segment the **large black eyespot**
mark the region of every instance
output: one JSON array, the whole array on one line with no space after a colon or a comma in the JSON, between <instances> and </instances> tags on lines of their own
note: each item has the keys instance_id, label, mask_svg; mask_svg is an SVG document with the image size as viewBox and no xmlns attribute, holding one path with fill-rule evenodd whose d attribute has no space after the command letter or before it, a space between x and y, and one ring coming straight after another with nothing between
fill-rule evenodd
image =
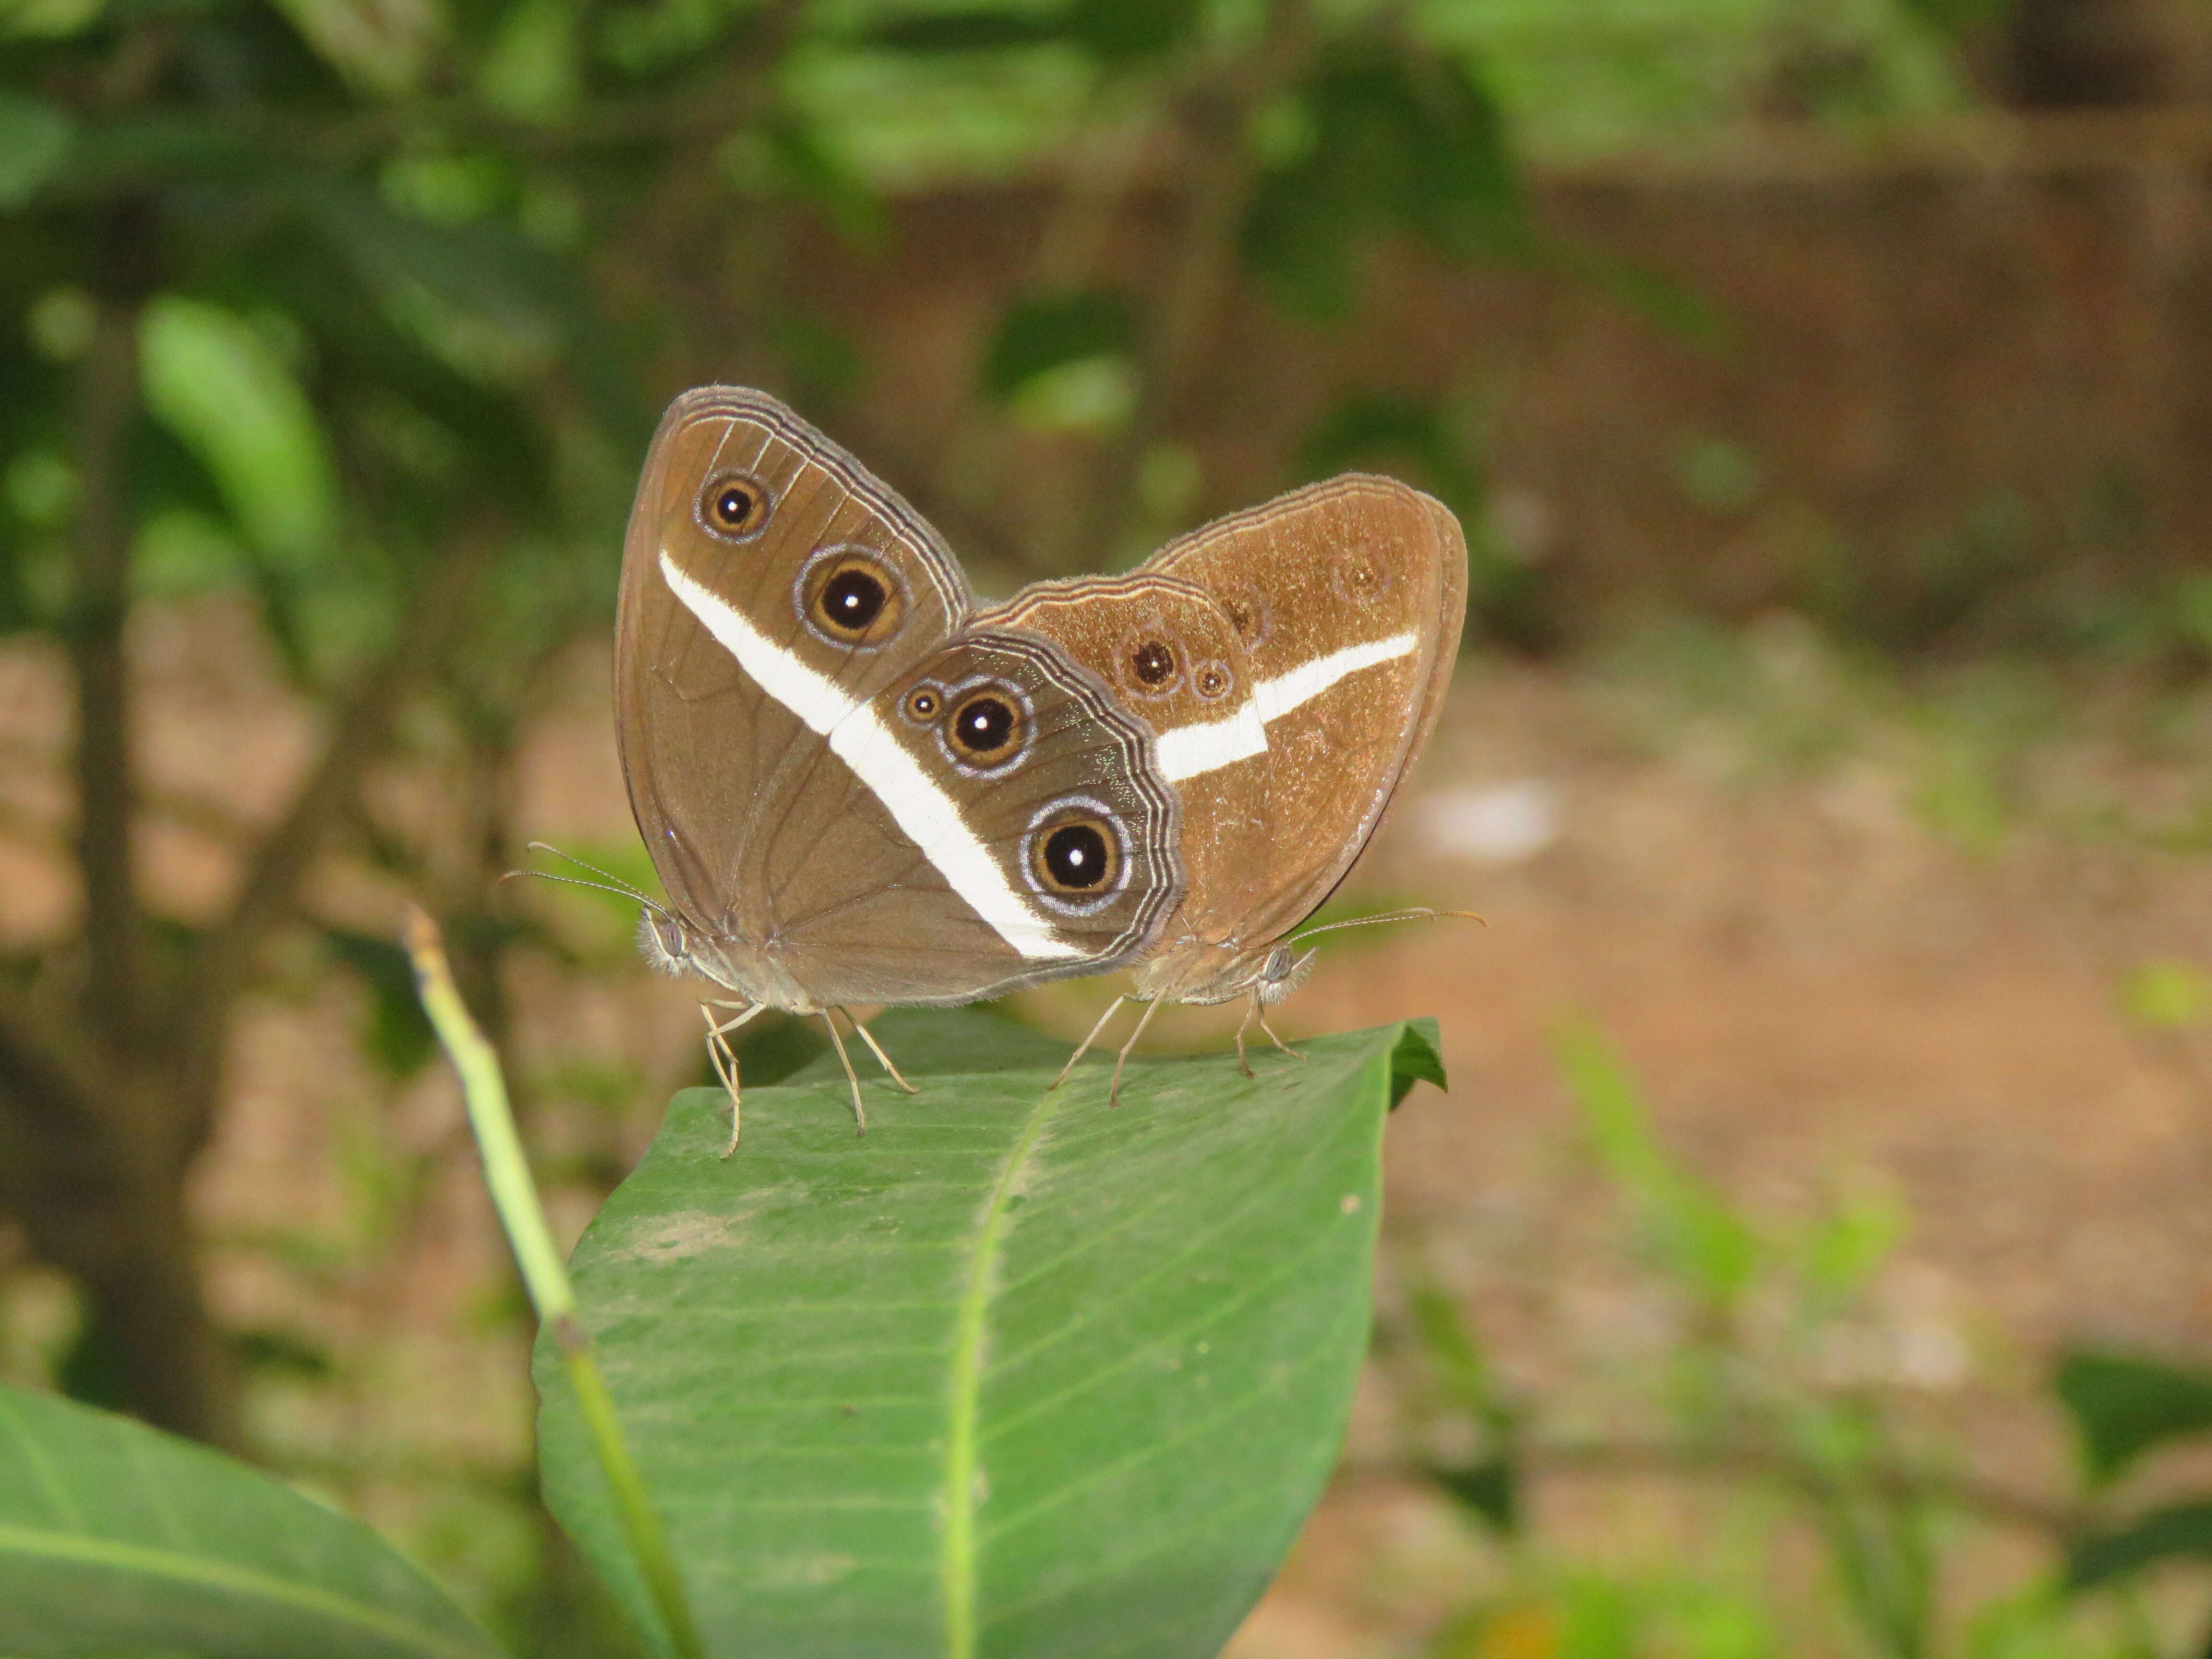
<instances>
[{"instance_id":1,"label":"large black eyespot","mask_svg":"<svg viewBox=\"0 0 2212 1659\"><path fill-rule=\"evenodd\" d=\"M1119 851L1109 825L1103 821L1087 817L1064 822L1049 829L1036 842L1033 856L1036 872L1048 887L1060 893L1092 895L1111 881L1118 866Z\"/></svg>"},{"instance_id":2,"label":"large black eyespot","mask_svg":"<svg viewBox=\"0 0 2212 1659\"><path fill-rule=\"evenodd\" d=\"M892 574L872 553L850 547L815 557L801 576L798 598L800 614L815 632L834 643L848 646L874 645L890 636L902 620L905 610L904 593Z\"/></svg>"},{"instance_id":3,"label":"large black eyespot","mask_svg":"<svg viewBox=\"0 0 2212 1659\"><path fill-rule=\"evenodd\" d=\"M1132 669L1139 680L1148 686L1158 687L1175 673L1176 665L1174 653L1165 645L1158 640L1147 640L1138 646L1132 657Z\"/></svg>"},{"instance_id":4,"label":"large black eyespot","mask_svg":"<svg viewBox=\"0 0 2212 1659\"><path fill-rule=\"evenodd\" d=\"M1024 872L1032 890L1047 908L1070 917L1094 915L1113 903L1128 878L1126 836L1115 814L1103 803L1084 795L1065 797L1041 810L1032 820L1023 849Z\"/></svg>"},{"instance_id":5,"label":"large black eyespot","mask_svg":"<svg viewBox=\"0 0 2212 1659\"><path fill-rule=\"evenodd\" d=\"M1000 766L1018 754L1026 740L1028 720L1022 701L1006 686L988 683L958 695L945 723L945 739L957 757L970 765L984 768Z\"/></svg>"},{"instance_id":6,"label":"large black eyespot","mask_svg":"<svg viewBox=\"0 0 2212 1659\"><path fill-rule=\"evenodd\" d=\"M858 569L841 572L825 583L816 602L823 620L842 631L863 633L875 622L890 597L883 582L872 573Z\"/></svg>"},{"instance_id":7,"label":"large black eyespot","mask_svg":"<svg viewBox=\"0 0 2212 1659\"><path fill-rule=\"evenodd\" d=\"M702 490L697 510L700 520L710 532L728 539L748 539L765 526L771 505L769 491L759 481L742 473L720 473L710 478Z\"/></svg>"}]
</instances>

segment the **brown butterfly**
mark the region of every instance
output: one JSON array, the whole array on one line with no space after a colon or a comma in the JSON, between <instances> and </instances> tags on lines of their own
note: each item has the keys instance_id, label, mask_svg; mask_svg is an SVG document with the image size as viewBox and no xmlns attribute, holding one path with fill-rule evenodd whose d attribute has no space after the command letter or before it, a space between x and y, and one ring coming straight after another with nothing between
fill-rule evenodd
<instances>
[{"instance_id":1,"label":"brown butterfly","mask_svg":"<svg viewBox=\"0 0 2212 1659\"><path fill-rule=\"evenodd\" d=\"M1346 477L1225 520L1172 544L1129 576L1038 585L993 611L978 611L959 567L929 525L848 454L766 393L709 386L676 399L649 450L626 538L616 644L617 734L633 809L669 901L648 905L640 939L656 966L697 974L732 994L706 1003L708 1052L732 1098L734 1147L739 1081L729 1034L767 1007L823 1018L866 1123L859 1084L832 1012L858 1005L964 1003L1058 977L1137 966L1142 998L1214 1002L1248 994L1260 1018L1306 971L1285 936L1342 879L1435 720L1456 642L1466 578L1458 526L1439 504L1388 479ZM895 1080L907 1087L865 1025L846 1017Z\"/></svg>"},{"instance_id":2,"label":"brown butterfly","mask_svg":"<svg viewBox=\"0 0 2212 1659\"><path fill-rule=\"evenodd\" d=\"M988 623L1038 634L1096 672L1155 730L1157 767L1180 798L1187 890L1174 917L1137 964L1133 994L1149 1005L1121 1054L1122 1060L1162 1002L1214 1003L1249 997L1237 1040L1240 1066L1253 1020L1282 1048L1265 1014L1300 984L1313 962L1288 935L1336 889L1364 848L1439 717L1456 653L1466 600L1467 550L1456 519L1437 501L1388 477L1347 474L1218 520L1169 544L1129 575L1038 584L986 616ZM1115 999L1068 1063L1071 1068L1124 999ZM1365 921L1437 915L1420 908Z\"/></svg>"}]
</instances>

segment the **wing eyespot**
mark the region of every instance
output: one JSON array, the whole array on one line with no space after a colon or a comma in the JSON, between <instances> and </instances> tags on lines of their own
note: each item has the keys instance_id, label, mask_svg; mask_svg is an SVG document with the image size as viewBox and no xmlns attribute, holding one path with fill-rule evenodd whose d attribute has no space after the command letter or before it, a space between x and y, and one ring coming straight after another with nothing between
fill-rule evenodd
<instances>
[{"instance_id":1,"label":"wing eyespot","mask_svg":"<svg viewBox=\"0 0 2212 1659\"><path fill-rule=\"evenodd\" d=\"M1217 661L1209 661L1197 665L1191 677L1193 689L1200 698L1209 702L1217 701L1228 694L1234 685L1234 677L1226 665Z\"/></svg>"},{"instance_id":2,"label":"wing eyespot","mask_svg":"<svg viewBox=\"0 0 2212 1659\"><path fill-rule=\"evenodd\" d=\"M1331 566L1332 584L1339 598L1353 605L1364 605L1385 597L1394 586L1393 574L1387 562L1365 547L1355 546L1339 553Z\"/></svg>"},{"instance_id":3,"label":"wing eyespot","mask_svg":"<svg viewBox=\"0 0 2212 1659\"><path fill-rule=\"evenodd\" d=\"M952 708L945 720L946 739L956 753L971 765L988 769L1000 766L1018 754L1026 741L1028 721L1020 701L1008 688L992 682L963 693Z\"/></svg>"},{"instance_id":4,"label":"wing eyespot","mask_svg":"<svg viewBox=\"0 0 2212 1659\"><path fill-rule=\"evenodd\" d=\"M1269 638L1273 630L1273 609L1258 588L1247 583L1228 583L1218 586L1215 596L1248 651L1257 647Z\"/></svg>"},{"instance_id":5,"label":"wing eyespot","mask_svg":"<svg viewBox=\"0 0 2212 1659\"><path fill-rule=\"evenodd\" d=\"M905 590L895 571L873 552L861 547L827 548L811 559L794 586L794 599L800 619L819 639L848 649L871 647L883 644L896 632L908 612Z\"/></svg>"},{"instance_id":6,"label":"wing eyespot","mask_svg":"<svg viewBox=\"0 0 2212 1659\"><path fill-rule=\"evenodd\" d=\"M945 707L945 695L941 688L932 683L924 683L911 689L902 700L901 711L908 722L920 726L929 726L934 723Z\"/></svg>"},{"instance_id":7,"label":"wing eyespot","mask_svg":"<svg viewBox=\"0 0 2212 1659\"><path fill-rule=\"evenodd\" d=\"M1093 915L1116 898L1128 880L1127 837L1119 816L1103 803L1086 796L1073 796L1049 803L1033 817L1022 847L1021 866L1029 885L1042 904L1063 915Z\"/></svg>"},{"instance_id":8,"label":"wing eyespot","mask_svg":"<svg viewBox=\"0 0 2212 1659\"><path fill-rule=\"evenodd\" d=\"M938 704L942 714L937 723L937 736L943 752L958 771L969 776L1000 776L1013 769L1025 757L1035 731L1035 716L1028 694L1009 681L991 676L966 680L944 693Z\"/></svg>"},{"instance_id":9,"label":"wing eyespot","mask_svg":"<svg viewBox=\"0 0 2212 1659\"><path fill-rule=\"evenodd\" d=\"M1164 629L1148 625L1125 636L1119 650L1115 677L1125 692L1135 697L1148 699L1170 696L1182 686L1188 654L1180 640Z\"/></svg>"},{"instance_id":10,"label":"wing eyespot","mask_svg":"<svg viewBox=\"0 0 2212 1659\"><path fill-rule=\"evenodd\" d=\"M696 507L697 520L710 533L724 540L741 542L752 540L765 528L773 507L773 495L763 483L746 473L724 471L711 476L702 489Z\"/></svg>"}]
</instances>

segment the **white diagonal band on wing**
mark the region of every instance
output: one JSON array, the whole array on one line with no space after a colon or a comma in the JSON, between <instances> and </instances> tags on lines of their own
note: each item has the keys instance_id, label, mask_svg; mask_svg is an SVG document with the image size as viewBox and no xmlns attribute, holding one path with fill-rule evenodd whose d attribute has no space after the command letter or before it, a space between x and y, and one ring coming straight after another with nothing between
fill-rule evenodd
<instances>
[{"instance_id":1,"label":"white diagonal band on wing","mask_svg":"<svg viewBox=\"0 0 2212 1659\"><path fill-rule=\"evenodd\" d=\"M1273 679L1263 681L1255 688L1255 697L1261 720L1268 724L1324 692L1351 674L1414 652L1419 637L1409 629L1397 635L1345 647L1323 657L1312 659Z\"/></svg>"},{"instance_id":2,"label":"white diagonal band on wing","mask_svg":"<svg viewBox=\"0 0 2212 1659\"><path fill-rule=\"evenodd\" d=\"M1082 949L1057 937L1051 926L1009 883L999 865L963 819L954 802L884 726L872 708L762 635L744 616L683 570L664 549L659 563L671 590L762 689L829 743L830 747L883 803L902 831L913 840L960 897L1014 949L1031 960L1079 957Z\"/></svg>"},{"instance_id":3,"label":"white diagonal band on wing","mask_svg":"<svg viewBox=\"0 0 2212 1659\"><path fill-rule=\"evenodd\" d=\"M1210 771L1267 750L1267 738L1255 699L1248 697L1232 715L1219 720L1182 726L1161 732L1156 740L1157 761L1164 777L1171 783Z\"/></svg>"},{"instance_id":4,"label":"white diagonal band on wing","mask_svg":"<svg viewBox=\"0 0 2212 1659\"><path fill-rule=\"evenodd\" d=\"M1354 672L1407 655L1418 647L1419 635L1411 630L1395 635L1346 647L1255 685L1253 696L1232 716L1216 721L1176 728L1159 736L1156 749L1163 772L1170 782L1180 782L1263 751L1268 747L1264 726L1320 695Z\"/></svg>"}]
</instances>

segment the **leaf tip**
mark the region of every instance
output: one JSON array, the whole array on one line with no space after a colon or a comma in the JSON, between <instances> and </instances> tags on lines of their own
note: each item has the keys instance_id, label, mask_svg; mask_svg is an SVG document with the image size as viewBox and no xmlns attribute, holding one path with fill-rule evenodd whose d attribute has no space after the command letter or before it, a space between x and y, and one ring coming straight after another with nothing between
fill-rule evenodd
<instances>
[{"instance_id":1,"label":"leaf tip","mask_svg":"<svg viewBox=\"0 0 2212 1659\"><path fill-rule=\"evenodd\" d=\"M1439 1028L1434 1018L1424 1018L1407 1022L1401 1028L1390 1057L1390 1107L1394 1111L1419 1081L1430 1081L1441 1090L1449 1090L1446 1073L1441 1055Z\"/></svg>"}]
</instances>

